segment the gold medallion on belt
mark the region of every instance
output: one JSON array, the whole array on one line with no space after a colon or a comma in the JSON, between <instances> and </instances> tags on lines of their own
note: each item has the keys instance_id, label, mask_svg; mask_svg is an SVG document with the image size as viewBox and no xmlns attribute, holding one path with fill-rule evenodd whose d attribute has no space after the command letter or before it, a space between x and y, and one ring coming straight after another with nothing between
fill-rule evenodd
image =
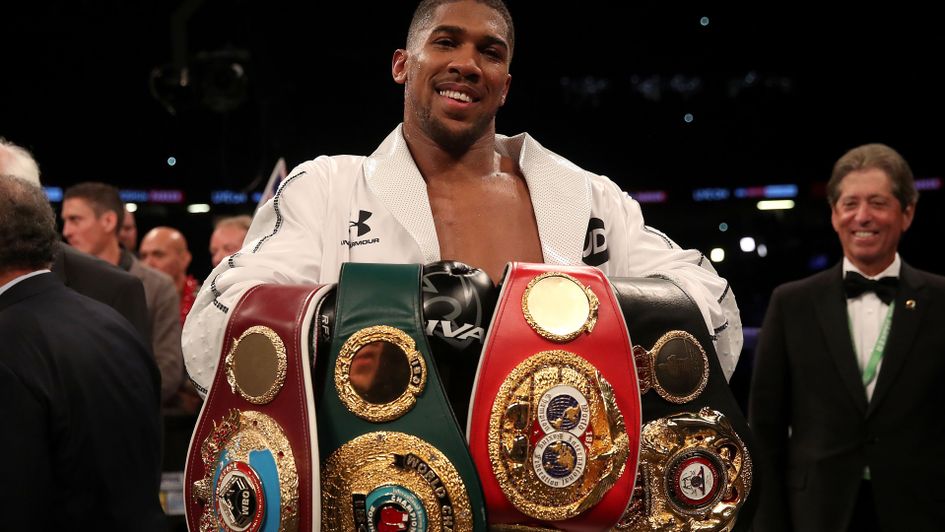
<instances>
[{"instance_id":1,"label":"gold medallion on belt","mask_svg":"<svg viewBox=\"0 0 945 532\"><path fill-rule=\"evenodd\" d=\"M699 341L689 333L678 329L665 333L649 351L641 346L635 346L633 352L638 371L641 396L654 389L661 398L676 404L682 404L692 401L702 393L707 385L709 372L708 356Z\"/></svg>"},{"instance_id":2,"label":"gold medallion on belt","mask_svg":"<svg viewBox=\"0 0 945 532\"><path fill-rule=\"evenodd\" d=\"M746 447L724 415L708 408L703 408L697 413L681 413L651 421L643 427L641 442L641 462L633 502L615 529L621 531L727 531L734 526L738 511L748 495L752 481L752 463Z\"/></svg>"},{"instance_id":3,"label":"gold medallion on belt","mask_svg":"<svg viewBox=\"0 0 945 532\"><path fill-rule=\"evenodd\" d=\"M629 451L628 436L611 387L594 366L578 355L562 350L538 352L519 364L502 383L491 412L489 432L489 454L499 486L512 504L523 513L540 520L557 521L574 517L599 502L623 472Z\"/></svg>"},{"instance_id":4,"label":"gold medallion on belt","mask_svg":"<svg viewBox=\"0 0 945 532\"><path fill-rule=\"evenodd\" d=\"M353 413L363 419L373 422L386 422L399 418L412 409L425 386L427 377L426 363L423 356L417 351L415 341L402 330L387 326L372 326L360 330L349 337L340 350L335 367L334 380L339 399Z\"/></svg>"},{"instance_id":5,"label":"gold medallion on belt","mask_svg":"<svg viewBox=\"0 0 945 532\"><path fill-rule=\"evenodd\" d=\"M234 409L224 418L214 423L213 431L201 444L201 456L206 476L194 483L192 496L204 508L200 520L200 531L256 532L268 521L275 521L279 530L290 531L296 529L298 524L298 498L299 480L295 462L289 442L279 424L269 416L256 411L240 411ZM270 508L267 501L279 502Z\"/></svg>"},{"instance_id":6,"label":"gold medallion on belt","mask_svg":"<svg viewBox=\"0 0 945 532\"><path fill-rule=\"evenodd\" d=\"M322 530L435 530L472 531L473 518L469 498L462 480L455 467L441 451L422 439L405 433L380 431L361 435L340 447L326 460L322 469Z\"/></svg>"}]
</instances>

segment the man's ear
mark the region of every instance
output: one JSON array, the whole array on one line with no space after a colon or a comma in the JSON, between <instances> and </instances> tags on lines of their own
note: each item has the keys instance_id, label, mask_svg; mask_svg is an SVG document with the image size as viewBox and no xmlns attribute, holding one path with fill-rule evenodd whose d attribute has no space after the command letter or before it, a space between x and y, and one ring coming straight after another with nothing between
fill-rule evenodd
<instances>
[{"instance_id":1,"label":"man's ear","mask_svg":"<svg viewBox=\"0 0 945 532\"><path fill-rule=\"evenodd\" d=\"M103 213L99 219L102 226L106 233L113 233L117 234L118 220L117 214L114 211L108 210Z\"/></svg>"},{"instance_id":2,"label":"man's ear","mask_svg":"<svg viewBox=\"0 0 945 532\"><path fill-rule=\"evenodd\" d=\"M507 97L511 82L512 77L511 74L507 74L507 76L502 94L500 101L500 106L504 106L506 102Z\"/></svg>"},{"instance_id":3,"label":"man's ear","mask_svg":"<svg viewBox=\"0 0 945 532\"><path fill-rule=\"evenodd\" d=\"M404 49L398 49L393 53L392 64L392 76L395 82L399 84L405 84L407 80L407 68L408 52Z\"/></svg>"}]
</instances>

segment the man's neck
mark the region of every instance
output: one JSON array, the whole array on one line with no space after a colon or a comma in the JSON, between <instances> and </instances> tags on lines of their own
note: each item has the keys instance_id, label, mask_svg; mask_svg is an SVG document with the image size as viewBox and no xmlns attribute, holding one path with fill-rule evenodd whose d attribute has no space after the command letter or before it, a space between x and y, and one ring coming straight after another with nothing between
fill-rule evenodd
<instances>
[{"instance_id":1,"label":"man's neck","mask_svg":"<svg viewBox=\"0 0 945 532\"><path fill-rule=\"evenodd\" d=\"M114 265L119 265L121 257L121 249L117 241L108 244L101 252L95 255L101 259Z\"/></svg>"},{"instance_id":2,"label":"man's neck","mask_svg":"<svg viewBox=\"0 0 945 532\"><path fill-rule=\"evenodd\" d=\"M36 270L28 269L16 269L18 270L9 271L4 273L0 273L0 287L4 286L11 281L23 275L30 273Z\"/></svg>"},{"instance_id":3,"label":"man's neck","mask_svg":"<svg viewBox=\"0 0 945 532\"><path fill-rule=\"evenodd\" d=\"M428 183L432 180L448 179L452 180L466 178L478 178L491 175L499 170L496 154L494 132L491 132L460 153L452 153L425 135L417 134L408 134L405 128L405 140L409 150L421 174Z\"/></svg>"},{"instance_id":4,"label":"man's neck","mask_svg":"<svg viewBox=\"0 0 945 532\"><path fill-rule=\"evenodd\" d=\"M179 297L183 297L187 281L187 274L183 273L174 278L175 283Z\"/></svg>"}]
</instances>

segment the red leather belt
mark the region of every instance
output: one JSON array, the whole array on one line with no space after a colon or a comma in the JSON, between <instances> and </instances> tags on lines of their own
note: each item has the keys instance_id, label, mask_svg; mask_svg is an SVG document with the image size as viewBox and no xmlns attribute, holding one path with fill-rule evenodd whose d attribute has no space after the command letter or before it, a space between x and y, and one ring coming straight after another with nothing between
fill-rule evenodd
<instances>
[{"instance_id":1,"label":"red leather belt","mask_svg":"<svg viewBox=\"0 0 945 532\"><path fill-rule=\"evenodd\" d=\"M330 290L329 286L299 286L259 285L247 291L232 311L225 333L220 362L189 446L185 474L185 505L189 530L244 530L255 532L275 522L280 530L291 529L310 530L318 518L320 505L317 439L310 370L310 323L318 302Z\"/></svg>"},{"instance_id":2,"label":"red leather belt","mask_svg":"<svg viewBox=\"0 0 945 532\"><path fill-rule=\"evenodd\" d=\"M507 271L476 378L468 431L469 446L483 485L490 525L548 526L571 531L605 530L616 524L631 500L639 455L641 417L639 389L627 327L611 287L604 275L596 268L512 263Z\"/></svg>"}]
</instances>

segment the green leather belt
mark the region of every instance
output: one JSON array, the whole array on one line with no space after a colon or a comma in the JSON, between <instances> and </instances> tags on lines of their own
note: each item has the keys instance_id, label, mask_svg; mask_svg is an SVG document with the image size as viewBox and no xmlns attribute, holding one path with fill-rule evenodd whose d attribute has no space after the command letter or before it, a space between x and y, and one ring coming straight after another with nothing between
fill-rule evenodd
<instances>
[{"instance_id":1,"label":"green leather belt","mask_svg":"<svg viewBox=\"0 0 945 532\"><path fill-rule=\"evenodd\" d=\"M349 263L342 266L336 301L334 329L330 352L317 354L316 399L322 485L322 526L330 530L373 529L384 523L448 530L486 530L485 508L478 476L437 374L421 323L421 266Z\"/></svg>"}]
</instances>

